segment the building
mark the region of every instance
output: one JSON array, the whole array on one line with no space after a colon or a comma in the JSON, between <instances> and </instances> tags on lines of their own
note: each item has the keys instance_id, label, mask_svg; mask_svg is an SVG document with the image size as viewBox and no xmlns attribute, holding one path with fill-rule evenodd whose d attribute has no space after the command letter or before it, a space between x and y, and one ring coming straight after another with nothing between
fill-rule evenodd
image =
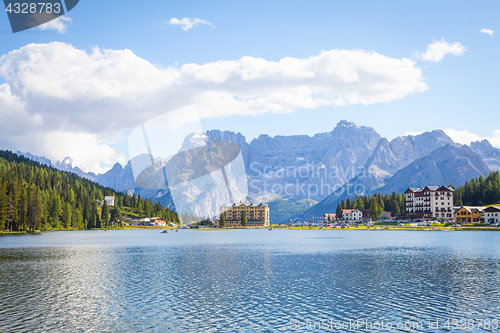
<instances>
[{"instance_id":1,"label":"building","mask_svg":"<svg viewBox=\"0 0 500 333\"><path fill-rule=\"evenodd\" d=\"M357 209L344 209L343 211L342 209L343 216L343 220L353 221L360 220L361 220L363 216L362 212Z\"/></svg>"},{"instance_id":2,"label":"building","mask_svg":"<svg viewBox=\"0 0 500 333\"><path fill-rule=\"evenodd\" d=\"M238 205L234 204L230 206L221 206L221 212L225 217L227 227L240 227L243 214L245 214L247 218L247 226L254 227L263 227L270 226L269 209L269 205L262 203L258 205L250 204L249 205L243 204Z\"/></svg>"},{"instance_id":3,"label":"building","mask_svg":"<svg viewBox=\"0 0 500 333\"><path fill-rule=\"evenodd\" d=\"M165 226L167 225L166 221L167 223L166 219L159 217L152 217L154 218L150 218L148 225L155 226Z\"/></svg>"},{"instance_id":4,"label":"building","mask_svg":"<svg viewBox=\"0 0 500 333\"><path fill-rule=\"evenodd\" d=\"M326 214L324 214L324 220L325 222L332 221L336 220L336 214L328 213Z\"/></svg>"},{"instance_id":5,"label":"building","mask_svg":"<svg viewBox=\"0 0 500 333\"><path fill-rule=\"evenodd\" d=\"M104 201L106 201L107 205L107 206L114 207L115 203L115 197L113 196L105 196ZM101 203L104 204L104 203L105 202Z\"/></svg>"},{"instance_id":6,"label":"building","mask_svg":"<svg viewBox=\"0 0 500 333\"><path fill-rule=\"evenodd\" d=\"M392 213L387 211L383 211L381 216L380 219L380 220L384 221L385 220L391 220L392 218ZM370 219L370 210L362 210L363 219Z\"/></svg>"},{"instance_id":7,"label":"building","mask_svg":"<svg viewBox=\"0 0 500 333\"><path fill-rule=\"evenodd\" d=\"M484 223L485 219L484 218L484 210L487 208L485 207L461 206L455 213L455 218L457 223Z\"/></svg>"},{"instance_id":8,"label":"building","mask_svg":"<svg viewBox=\"0 0 500 333\"><path fill-rule=\"evenodd\" d=\"M484 215L484 220L485 224L495 224L500 223L500 206L489 206L491 207L488 207L483 211Z\"/></svg>"},{"instance_id":9,"label":"building","mask_svg":"<svg viewBox=\"0 0 500 333\"><path fill-rule=\"evenodd\" d=\"M408 218L431 218L450 219L454 217L453 202L453 197L454 189L449 186L427 186L423 188L409 188L405 191L406 203L406 212Z\"/></svg>"}]
</instances>

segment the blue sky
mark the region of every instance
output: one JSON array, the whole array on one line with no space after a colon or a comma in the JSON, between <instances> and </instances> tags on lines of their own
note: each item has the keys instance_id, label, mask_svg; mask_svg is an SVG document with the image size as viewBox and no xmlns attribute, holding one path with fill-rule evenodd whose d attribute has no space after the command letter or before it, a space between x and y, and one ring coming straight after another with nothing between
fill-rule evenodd
<instances>
[{"instance_id":1,"label":"blue sky","mask_svg":"<svg viewBox=\"0 0 500 333\"><path fill-rule=\"evenodd\" d=\"M373 52L386 58L393 64L406 57L415 63L409 67L421 71L421 78L412 77L415 86L402 95L391 98L385 102L369 97L367 103L352 103L301 107L302 101L290 106L286 113L266 109L266 104L258 110L248 110L243 116L237 109L207 116L201 120L204 129L230 130L244 134L249 141L261 134L276 135L313 134L332 130L341 119L372 127L382 135L390 139L412 131L416 133L437 129L456 130L454 139L465 142L471 138L490 138L493 144L500 147L500 139L493 134L500 129L498 89L500 81L498 58L500 44L498 40L500 3L496 1L467 2L445 1L439 3L428 1L411 2L391 1L276 1L228 2L102 1L83 0L66 16L72 19L61 23L67 26L65 33L58 33L55 27L44 30L37 28L15 34L11 33L6 13L0 15L0 56L32 44L46 44L58 41L90 55L95 47L105 50L130 50L135 56L160 68L180 68L184 65L214 63L222 60L237 61L245 56L277 63L284 58L306 59L319 56L322 51L340 50ZM14 134L0 138L3 148L24 150L58 160L74 151L81 151L77 159L93 170L101 171L116 161L123 162L126 145L126 134L135 126L133 121L104 126L96 115L80 105L87 104L89 109L97 101L83 99L46 95L24 76L7 73L8 69L23 62L23 55L4 62L0 75L0 84L8 85L12 96L29 99L7 113L7 101L0 105L0 116L4 124L22 124L24 120L17 115L27 107L32 131L50 140L16 138ZM421 58L428 45L443 40L450 45L459 42L464 51L460 55L448 54L435 63ZM173 18L200 19L210 23L197 25L186 31L179 25L166 24ZM125 112L124 117L142 122L158 114L138 107L136 112L145 116L135 118ZM119 116L120 105L112 105L116 110L108 115L102 110L101 115L111 122ZM92 160L87 157L93 145L100 146ZM135 71L128 76L125 72L120 80L134 80ZM64 131L82 134L66 140ZM49 57L52 51L37 50L42 56ZM53 148L61 140L69 143L60 148ZM492 29L494 34L480 33L481 29ZM426 89L415 88L417 83L424 84ZM84 148L77 145L82 141L88 143ZM75 94L88 89L84 87L76 90ZM257 88L256 99L263 93ZM35 111L40 106L46 113ZM70 57L73 50L65 48ZM57 117L50 118L51 109ZM150 99L155 99L156 93L151 93ZM275 89L289 89L286 85ZM390 63L386 71L392 71ZM71 112L79 112L78 118Z\"/></svg>"}]
</instances>

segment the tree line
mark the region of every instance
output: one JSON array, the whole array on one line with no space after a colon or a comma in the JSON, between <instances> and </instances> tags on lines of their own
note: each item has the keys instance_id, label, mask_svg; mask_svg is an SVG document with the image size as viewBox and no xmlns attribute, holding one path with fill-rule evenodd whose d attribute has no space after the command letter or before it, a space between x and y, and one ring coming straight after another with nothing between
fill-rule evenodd
<instances>
[{"instance_id":1,"label":"tree line","mask_svg":"<svg viewBox=\"0 0 500 333\"><path fill-rule=\"evenodd\" d=\"M405 196L401 193L394 192L390 195L386 194L376 193L371 196L368 195L364 196L357 196L352 200L349 198L338 203L336 210L336 218L342 218L344 209L348 209L369 210L369 216L373 219L379 219L382 215L383 211L387 211L394 215L405 212Z\"/></svg>"},{"instance_id":2,"label":"tree line","mask_svg":"<svg viewBox=\"0 0 500 333\"><path fill-rule=\"evenodd\" d=\"M493 171L486 177L481 176L473 178L462 186L455 187L452 183L450 186L455 189L454 196L454 206L483 206L487 205L500 204L500 173L497 171ZM377 193L371 196L366 196L356 197L352 200L349 198L338 203L336 211L337 218L342 217L342 210L349 209L370 210L369 216L374 219L380 218L382 211L390 211L393 216L397 214L405 212L405 196L401 193L394 192L390 195Z\"/></svg>"},{"instance_id":3,"label":"tree line","mask_svg":"<svg viewBox=\"0 0 500 333\"><path fill-rule=\"evenodd\" d=\"M490 205L500 203L500 175L498 171L490 172L486 178L482 176L477 178L473 178L463 186L455 187L454 200L454 206L479 206Z\"/></svg>"},{"instance_id":4,"label":"tree line","mask_svg":"<svg viewBox=\"0 0 500 333\"><path fill-rule=\"evenodd\" d=\"M108 227L111 221L123 222L124 211L138 217L162 217L171 222L178 223L180 219L175 212L149 199L144 199L135 194L131 196L97 184L73 173L63 172L8 151L0 151L0 230L18 231L57 230L91 229L95 228ZM102 204L104 196L115 196L115 207L108 207L106 203Z\"/></svg>"}]
</instances>

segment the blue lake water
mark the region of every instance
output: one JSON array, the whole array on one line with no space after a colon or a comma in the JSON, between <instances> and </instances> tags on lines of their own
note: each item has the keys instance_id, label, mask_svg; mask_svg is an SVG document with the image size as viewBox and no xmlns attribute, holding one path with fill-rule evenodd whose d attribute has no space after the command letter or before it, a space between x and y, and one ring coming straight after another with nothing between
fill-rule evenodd
<instances>
[{"instance_id":1,"label":"blue lake water","mask_svg":"<svg viewBox=\"0 0 500 333\"><path fill-rule=\"evenodd\" d=\"M55 232L38 235L0 236L0 332L318 332L369 332L444 332L500 332L500 232L476 232L272 230L262 230L202 231L186 230L176 233L160 234L158 230L134 230Z\"/></svg>"}]
</instances>

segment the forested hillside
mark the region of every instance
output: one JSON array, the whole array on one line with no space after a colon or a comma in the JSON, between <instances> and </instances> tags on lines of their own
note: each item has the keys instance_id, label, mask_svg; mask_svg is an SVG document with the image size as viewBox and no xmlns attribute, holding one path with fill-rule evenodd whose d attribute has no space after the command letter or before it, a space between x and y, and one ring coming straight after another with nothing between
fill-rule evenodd
<instances>
[{"instance_id":1,"label":"forested hillside","mask_svg":"<svg viewBox=\"0 0 500 333\"><path fill-rule=\"evenodd\" d=\"M349 209L370 210L370 216L373 218L379 218L382 214L383 211L387 211L391 212L393 216L397 214L405 212L405 198L403 194L393 192L389 197L388 193L384 195L377 193L372 196L362 196L360 197L356 196L354 200L347 199L347 201L343 200L337 205L336 214L337 217L342 217L342 209Z\"/></svg>"},{"instance_id":2,"label":"forested hillside","mask_svg":"<svg viewBox=\"0 0 500 333\"><path fill-rule=\"evenodd\" d=\"M150 200L145 200L138 196L129 196L102 186L71 173L62 172L8 151L0 151L0 231L6 229L10 231L33 231L39 229L45 230L52 229L60 230L91 229L109 226L110 221L123 221L123 214L126 213L136 217L163 217L172 222L177 222L178 218L176 213ZM102 206L96 201L101 201L105 196L115 196L115 207Z\"/></svg>"},{"instance_id":3,"label":"forested hillside","mask_svg":"<svg viewBox=\"0 0 500 333\"><path fill-rule=\"evenodd\" d=\"M476 206L491 205L500 203L500 176L498 171L493 171L485 178L482 176L472 179L463 186L457 187L454 196L455 206Z\"/></svg>"}]
</instances>

